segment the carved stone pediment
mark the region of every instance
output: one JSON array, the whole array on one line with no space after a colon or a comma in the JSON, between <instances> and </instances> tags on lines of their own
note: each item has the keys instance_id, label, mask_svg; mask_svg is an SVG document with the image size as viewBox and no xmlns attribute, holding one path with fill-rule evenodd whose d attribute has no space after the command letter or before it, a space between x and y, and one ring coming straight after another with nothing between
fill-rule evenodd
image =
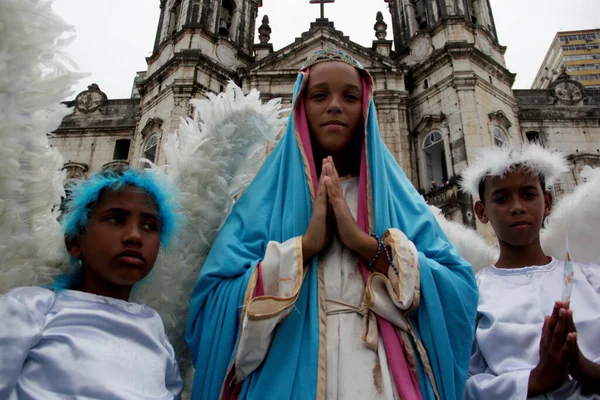
<instances>
[{"instance_id":1,"label":"carved stone pediment","mask_svg":"<svg viewBox=\"0 0 600 400\"><path fill-rule=\"evenodd\" d=\"M88 86L88 90L83 91L78 94L75 100L75 106L78 111L85 113L90 113L96 110L107 102L107 97L105 93L101 91L97 84L94 83Z\"/></svg>"},{"instance_id":2,"label":"carved stone pediment","mask_svg":"<svg viewBox=\"0 0 600 400\"><path fill-rule=\"evenodd\" d=\"M499 110L488 114L490 121L506 129L507 130L513 125L502 110Z\"/></svg>"},{"instance_id":3,"label":"carved stone pediment","mask_svg":"<svg viewBox=\"0 0 600 400\"><path fill-rule=\"evenodd\" d=\"M573 80L563 69L563 71L556 80L550 86L551 94L554 98L556 102L560 102L569 105L575 105L582 101L584 97L584 87L580 82Z\"/></svg>"},{"instance_id":4,"label":"carved stone pediment","mask_svg":"<svg viewBox=\"0 0 600 400\"><path fill-rule=\"evenodd\" d=\"M88 165L84 163L73 162L69 161L63 165L62 169L66 171L66 180L81 179L86 179L86 173L89 169Z\"/></svg>"},{"instance_id":5,"label":"carved stone pediment","mask_svg":"<svg viewBox=\"0 0 600 400\"><path fill-rule=\"evenodd\" d=\"M157 117L153 118L150 118L146 123L141 131L141 133L142 137L146 137L149 133L152 133L160 130L163 123L163 120Z\"/></svg>"},{"instance_id":6,"label":"carved stone pediment","mask_svg":"<svg viewBox=\"0 0 600 400\"><path fill-rule=\"evenodd\" d=\"M424 115L416 126L413 132L414 135L418 135L419 133L426 132L436 127L441 127L447 125L447 121L446 116L442 113L438 114L430 114Z\"/></svg>"}]
</instances>

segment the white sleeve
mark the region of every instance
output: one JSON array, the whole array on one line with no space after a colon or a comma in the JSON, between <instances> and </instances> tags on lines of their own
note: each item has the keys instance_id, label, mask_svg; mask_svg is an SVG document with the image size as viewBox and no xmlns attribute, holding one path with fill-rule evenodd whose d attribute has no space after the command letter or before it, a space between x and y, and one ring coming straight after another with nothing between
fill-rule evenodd
<instances>
[{"instance_id":1,"label":"white sleeve","mask_svg":"<svg viewBox=\"0 0 600 400\"><path fill-rule=\"evenodd\" d=\"M290 314L298 297L304 277L304 269L302 255L302 237L295 237L283 243L269 242L262 263L256 267L246 291L241 332L235 357L235 382L240 382L258 367L267 355L275 329L280 322ZM262 281L263 295L253 296L259 279Z\"/></svg>"},{"instance_id":2,"label":"white sleeve","mask_svg":"<svg viewBox=\"0 0 600 400\"><path fill-rule=\"evenodd\" d=\"M0 398L4 399L9 397L17 383L24 363L31 348L36 345L45 322L45 316L54 301L54 293L46 289L29 287L15 289L0 297Z\"/></svg>"},{"instance_id":3,"label":"white sleeve","mask_svg":"<svg viewBox=\"0 0 600 400\"><path fill-rule=\"evenodd\" d=\"M390 256L395 265L388 268L387 276L380 273L372 273L367 282L365 300L371 310L392 323L405 332L408 330L404 314L414 310L418 307L420 295L420 273L417 249L404 233L397 229L389 229L383 239L384 244L390 247L391 251Z\"/></svg>"},{"instance_id":4,"label":"white sleeve","mask_svg":"<svg viewBox=\"0 0 600 400\"><path fill-rule=\"evenodd\" d=\"M469 376L466 383L463 396L463 400L503 400L507 399L516 400L526 400L528 395L528 390L530 370L519 370L499 375L495 375L489 368L485 359L479 348L476 340L474 340L470 359Z\"/></svg>"},{"instance_id":5,"label":"white sleeve","mask_svg":"<svg viewBox=\"0 0 600 400\"><path fill-rule=\"evenodd\" d=\"M579 264L578 262L578 266L588 282L600 297L600 265L595 264L591 263Z\"/></svg>"},{"instance_id":6,"label":"white sleeve","mask_svg":"<svg viewBox=\"0 0 600 400\"><path fill-rule=\"evenodd\" d=\"M181 399L181 394L183 387L183 382L180 373L178 365L173 348L165 333L164 340L165 346L169 354L169 357L166 370L165 384L167 389L173 396L175 400Z\"/></svg>"}]
</instances>

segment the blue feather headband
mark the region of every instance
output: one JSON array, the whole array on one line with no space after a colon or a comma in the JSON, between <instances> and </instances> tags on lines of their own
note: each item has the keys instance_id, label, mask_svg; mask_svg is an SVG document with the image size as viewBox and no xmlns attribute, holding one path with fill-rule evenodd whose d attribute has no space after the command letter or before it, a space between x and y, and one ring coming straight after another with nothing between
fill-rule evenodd
<instances>
[{"instance_id":1,"label":"blue feather headband","mask_svg":"<svg viewBox=\"0 0 600 400\"><path fill-rule=\"evenodd\" d=\"M142 171L126 170L120 173L111 171L98 173L74 187L63 220L63 231L67 239L75 238L85 231L91 213L103 190L110 189L117 191L127 186L137 187L147 193L156 206L160 223L160 242L163 247L168 247L172 241L181 223L181 218L178 191L165 175L157 171L149 170Z\"/></svg>"},{"instance_id":2,"label":"blue feather headband","mask_svg":"<svg viewBox=\"0 0 600 400\"><path fill-rule=\"evenodd\" d=\"M103 190L110 189L117 191L127 186L134 186L146 192L157 207L160 224L160 242L163 247L168 247L172 242L182 222L179 199L179 192L171 182L166 175L156 170L137 171L133 170L126 170L122 172L107 171L95 174L87 180L83 181L73 188L62 223L65 239L73 239L84 233L91 213ZM75 287L81 282L82 270L77 260L71 260L75 268L74 272L61 274L47 287L58 291Z\"/></svg>"}]
</instances>

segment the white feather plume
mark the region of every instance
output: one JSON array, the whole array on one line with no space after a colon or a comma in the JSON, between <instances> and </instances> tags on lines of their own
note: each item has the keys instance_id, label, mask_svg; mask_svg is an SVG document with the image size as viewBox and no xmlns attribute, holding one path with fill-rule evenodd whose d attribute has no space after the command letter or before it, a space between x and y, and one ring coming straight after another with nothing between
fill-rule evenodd
<instances>
[{"instance_id":1,"label":"white feather plume","mask_svg":"<svg viewBox=\"0 0 600 400\"><path fill-rule=\"evenodd\" d=\"M534 176L543 175L547 185L552 185L560 175L568 170L567 162L561 153L543 148L540 144L530 143L517 148L493 146L480 150L475 159L463 173L460 183L462 190L469 193L476 200L479 196L478 189L479 183L488 176L497 176L502 177L514 167L517 165L527 170Z\"/></svg>"},{"instance_id":2,"label":"white feather plume","mask_svg":"<svg viewBox=\"0 0 600 400\"><path fill-rule=\"evenodd\" d=\"M179 358L183 377L189 364L188 353L184 338L190 295L204 261L219 230L231 210L235 197L241 193L254 176L265 157L267 143L275 140L282 128L284 121L278 117L282 111L280 99L272 100L265 104L261 103L259 93L253 89L247 96L233 83L229 83L225 92L218 95L209 94L206 100L190 100L195 109L194 119L183 119L176 133L168 137L164 145L167 162L166 169L182 192L182 204L185 212L186 226L183 233L170 250L159 257L150 279L137 286L132 296L132 301L144 303L156 309L162 316L166 330Z\"/></svg>"},{"instance_id":3,"label":"white feather plume","mask_svg":"<svg viewBox=\"0 0 600 400\"><path fill-rule=\"evenodd\" d=\"M69 95L73 83L78 76L70 72L68 65L72 65L64 52L66 43L64 35L70 29L53 11L50 2L38 0L2 0L0 4L0 93L0 160L1 164L0 173L0 295L16 286L49 284L60 270L66 257L60 226L57 220L58 206L64 193L62 169L64 161L58 151L50 147L46 135L58 127L63 117L70 112L60 101Z\"/></svg>"},{"instance_id":4,"label":"white feather plume","mask_svg":"<svg viewBox=\"0 0 600 400\"><path fill-rule=\"evenodd\" d=\"M541 231L541 242L545 253L559 259L565 259L566 253L566 238L568 233L570 253L574 262L592 262L600 265L600 233L599 229L600 223L600 169L594 169L587 167L582 171L581 176L585 182L576 187L574 192L563 197L554 207L546 223L547 228Z\"/></svg>"},{"instance_id":5,"label":"white feather plume","mask_svg":"<svg viewBox=\"0 0 600 400\"><path fill-rule=\"evenodd\" d=\"M447 220L444 216L440 209L430 204L430 208L448 239L453 244L464 259L472 265L474 272L493 265L498 259L499 253L498 249L488 245L482 237L474 230L460 223Z\"/></svg>"}]
</instances>

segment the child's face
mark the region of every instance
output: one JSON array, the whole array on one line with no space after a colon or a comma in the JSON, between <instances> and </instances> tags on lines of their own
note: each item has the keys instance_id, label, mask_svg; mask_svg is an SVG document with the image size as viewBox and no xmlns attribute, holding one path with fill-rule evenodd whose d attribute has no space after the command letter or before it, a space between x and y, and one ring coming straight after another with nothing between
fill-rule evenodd
<instances>
[{"instance_id":1,"label":"child's face","mask_svg":"<svg viewBox=\"0 0 600 400\"><path fill-rule=\"evenodd\" d=\"M476 213L481 222L485 223L490 222L499 240L516 247L526 246L533 243L539 236L539 232L542 226L544 218L550 214L552 203L551 193L542 191L540 179L522 170L515 170L505 175L504 179L497 177L487 177L485 183L485 205L480 201L476 202L475 209Z\"/></svg>"},{"instance_id":2,"label":"child's face","mask_svg":"<svg viewBox=\"0 0 600 400\"><path fill-rule=\"evenodd\" d=\"M320 147L328 154L334 154L344 151L351 142L362 121L362 80L358 71L350 65L340 62L324 62L315 65L311 68L305 96L305 109L309 127L314 138Z\"/></svg>"},{"instance_id":3,"label":"child's face","mask_svg":"<svg viewBox=\"0 0 600 400\"><path fill-rule=\"evenodd\" d=\"M90 277L95 281L115 285L131 286L145 277L152 269L156 260L160 245L160 231L158 214L155 206L146 192L134 187L125 187L118 191L105 190L92 210L85 232L76 240L68 244L69 253L73 256L82 260L84 271L84 280Z\"/></svg>"}]
</instances>

